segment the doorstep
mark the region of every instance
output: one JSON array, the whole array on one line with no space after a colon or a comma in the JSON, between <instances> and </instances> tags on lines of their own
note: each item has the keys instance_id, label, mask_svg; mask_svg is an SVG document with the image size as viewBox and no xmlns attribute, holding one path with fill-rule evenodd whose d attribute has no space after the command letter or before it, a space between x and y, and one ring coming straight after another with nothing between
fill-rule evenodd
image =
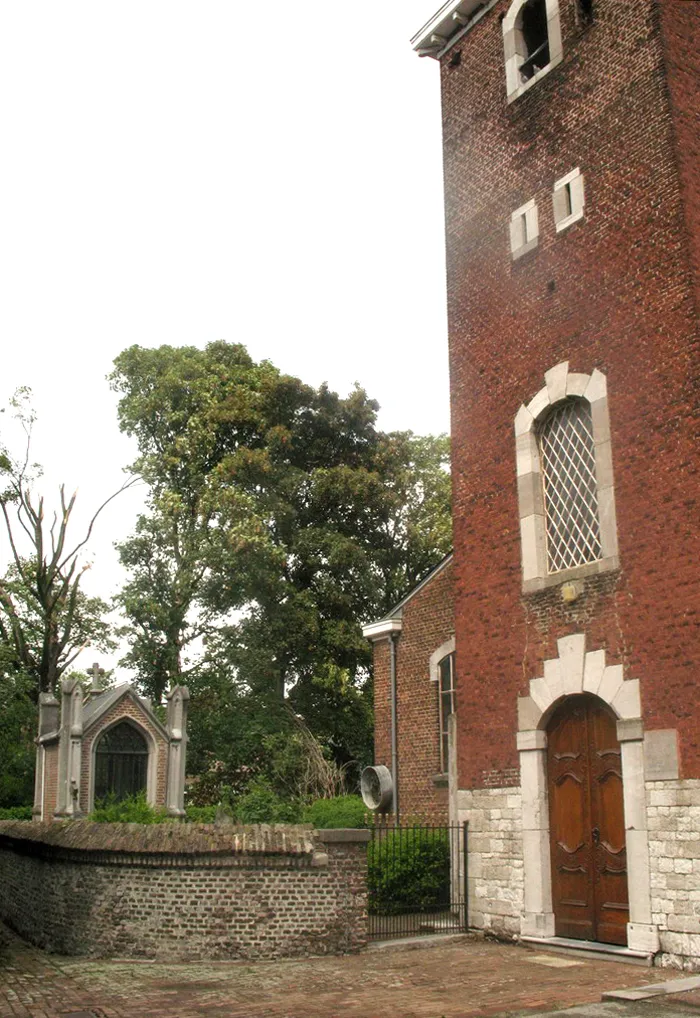
<instances>
[{"instance_id":1,"label":"doorstep","mask_svg":"<svg viewBox=\"0 0 700 1018\"><path fill-rule=\"evenodd\" d=\"M614 991L603 992L601 1000L606 1001L627 1001L644 1000L650 998L700 989L700 976L695 976L673 979L661 983Z\"/></svg>"},{"instance_id":2,"label":"doorstep","mask_svg":"<svg viewBox=\"0 0 700 1018\"><path fill-rule=\"evenodd\" d=\"M543 949L574 956L596 960L612 961L653 967L653 954L638 951L622 946L562 937L541 938L529 936L521 936L520 941L524 944L531 944Z\"/></svg>"}]
</instances>

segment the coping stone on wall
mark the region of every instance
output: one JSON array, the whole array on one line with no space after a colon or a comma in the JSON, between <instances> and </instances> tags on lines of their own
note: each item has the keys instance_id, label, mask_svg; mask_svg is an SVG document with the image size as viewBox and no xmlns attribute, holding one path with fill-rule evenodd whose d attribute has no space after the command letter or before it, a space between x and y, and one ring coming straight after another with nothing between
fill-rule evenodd
<instances>
[{"instance_id":1,"label":"coping stone on wall","mask_svg":"<svg viewBox=\"0 0 700 1018\"><path fill-rule=\"evenodd\" d=\"M88 820L75 820L56 823L42 823L0 820L0 838L74 851L150 855L201 855L205 854L311 856L314 851L314 831L312 825L282 825L224 826L169 823L148 825L96 823Z\"/></svg>"},{"instance_id":2,"label":"coping stone on wall","mask_svg":"<svg viewBox=\"0 0 700 1018\"><path fill-rule=\"evenodd\" d=\"M371 835L370 831L366 829L321 829L314 832L317 838L324 843L366 843L370 841Z\"/></svg>"}]
</instances>

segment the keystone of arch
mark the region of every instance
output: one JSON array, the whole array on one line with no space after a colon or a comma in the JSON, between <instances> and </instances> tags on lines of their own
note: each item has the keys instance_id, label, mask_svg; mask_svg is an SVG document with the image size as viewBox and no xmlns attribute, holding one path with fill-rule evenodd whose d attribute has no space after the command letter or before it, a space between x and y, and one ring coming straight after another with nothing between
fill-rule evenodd
<instances>
[{"instance_id":1,"label":"keystone of arch","mask_svg":"<svg viewBox=\"0 0 700 1018\"><path fill-rule=\"evenodd\" d=\"M532 741L525 736L535 731L543 731L555 707L565 696L587 693L595 695L610 707L619 721L627 722L641 719L640 683L637 679L624 680L623 665L607 665L605 649L586 651L586 638L584 634L575 634L561 638L557 641L559 657L544 661L544 675L529 681L529 696L518 699L518 742Z\"/></svg>"}]
</instances>

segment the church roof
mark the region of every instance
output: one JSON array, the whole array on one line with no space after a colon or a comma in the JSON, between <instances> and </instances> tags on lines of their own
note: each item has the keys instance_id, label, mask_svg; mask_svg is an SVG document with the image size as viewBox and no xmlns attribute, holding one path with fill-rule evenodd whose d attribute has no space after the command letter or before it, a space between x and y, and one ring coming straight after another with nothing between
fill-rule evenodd
<instances>
[{"instance_id":1,"label":"church roof","mask_svg":"<svg viewBox=\"0 0 700 1018\"><path fill-rule=\"evenodd\" d=\"M378 638L387 634L392 631L400 632L403 609L408 602L436 576L452 562L453 552L451 551L422 578L387 614L377 621L363 626L363 636L368 639Z\"/></svg>"}]
</instances>

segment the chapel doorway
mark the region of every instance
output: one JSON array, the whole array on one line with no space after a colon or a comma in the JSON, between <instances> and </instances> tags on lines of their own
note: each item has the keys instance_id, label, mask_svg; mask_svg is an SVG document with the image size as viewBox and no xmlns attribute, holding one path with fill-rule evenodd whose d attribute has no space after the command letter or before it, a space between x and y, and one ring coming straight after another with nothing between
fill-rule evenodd
<instances>
[{"instance_id":1,"label":"chapel doorway","mask_svg":"<svg viewBox=\"0 0 700 1018\"><path fill-rule=\"evenodd\" d=\"M555 712L548 726L548 773L553 904L556 936L626 945L629 916L621 757L614 716L604 703L591 694L569 696Z\"/></svg>"},{"instance_id":2,"label":"chapel doorway","mask_svg":"<svg viewBox=\"0 0 700 1018\"><path fill-rule=\"evenodd\" d=\"M94 797L96 802L109 798L119 801L147 790L148 747L146 740L136 727L127 721L122 721L107 730L99 739L95 753L95 774Z\"/></svg>"}]
</instances>

